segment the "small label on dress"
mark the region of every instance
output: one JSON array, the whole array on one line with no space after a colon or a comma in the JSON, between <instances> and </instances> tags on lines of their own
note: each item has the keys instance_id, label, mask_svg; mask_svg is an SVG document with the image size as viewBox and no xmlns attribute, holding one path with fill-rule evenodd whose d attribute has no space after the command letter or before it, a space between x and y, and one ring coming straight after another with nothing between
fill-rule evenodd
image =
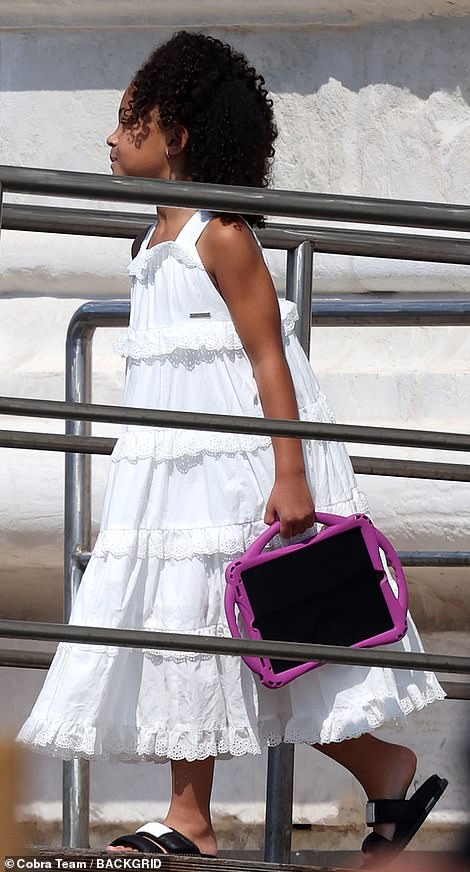
<instances>
[{"instance_id":1,"label":"small label on dress","mask_svg":"<svg viewBox=\"0 0 470 872\"><path fill-rule=\"evenodd\" d=\"M191 318L210 318L212 313L208 312L196 312L194 313L190 313L189 316Z\"/></svg>"}]
</instances>

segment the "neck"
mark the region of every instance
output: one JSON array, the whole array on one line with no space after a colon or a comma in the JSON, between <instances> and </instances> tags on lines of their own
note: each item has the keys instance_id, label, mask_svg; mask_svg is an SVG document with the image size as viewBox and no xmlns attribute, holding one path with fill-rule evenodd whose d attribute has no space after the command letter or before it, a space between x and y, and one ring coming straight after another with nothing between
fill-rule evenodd
<instances>
[{"instance_id":1,"label":"neck","mask_svg":"<svg viewBox=\"0 0 470 872\"><path fill-rule=\"evenodd\" d=\"M178 225L183 224L197 211L195 208L187 207L158 206L157 209L158 222L160 226L167 228L177 227Z\"/></svg>"}]
</instances>

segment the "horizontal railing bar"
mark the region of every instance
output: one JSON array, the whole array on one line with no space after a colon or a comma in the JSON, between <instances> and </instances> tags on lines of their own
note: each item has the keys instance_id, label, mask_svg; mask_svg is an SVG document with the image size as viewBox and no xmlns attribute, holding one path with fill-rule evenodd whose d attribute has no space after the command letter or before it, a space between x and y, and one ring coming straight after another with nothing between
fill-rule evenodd
<instances>
[{"instance_id":1,"label":"horizontal railing bar","mask_svg":"<svg viewBox=\"0 0 470 872\"><path fill-rule=\"evenodd\" d=\"M113 646L211 653L226 655L265 656L290 660L311 661L318 660L335 663L353 665L357 664L398 668L412 668L421 671L431 670L445 673L470 674L470 657L440 654L416 653L370 649L285 642L241 640L231 638L180 634L141 630L134 630L77 625L67 625L45 622L0 620L0 637L22 639L39 639L51 641L62 641Z\"/></svg>"},{"instance_id":2,"label":"horizontal railing bar","mask_svg":"<svg viewBox=\"0 0 470 872\"><path fill-rule=\"evenodd\" d=\"M89 236L133 239L136 235L151 224L155 217L153 213L122 212L100 209L85 209L12 203L4 203L2 229L8 230Z\"/></svg>"},{"instance_id":3,"label":"horizontal railing bar","mask_svg":"<svg viewBox=\"0 0 470 872\"><path fill-rule=\"evenodd\" d=\"M464 682L456 682L441 680L439 681L449 700L470 700L470 683Z\"/></svg>"},{"instance_id":4,"label":"horizontal railing bar","mask_svg":"<svg viewBox=\"0 0 470 872\"><path fill-rule=\"evenodd\" d=\"M18 431L0 430L0 447L4 448L55 451L69 453L86 454L110 455L116 443L116 439L108 437L69 435L46 433L35 431Z\"/></svg>"},{"instance_id":5,"label":"horizontal railing bar","mask_svg":"<svg viewBox=\"0 0 470 872\"><path fill-rule=\"evenodd\" d=\"M0 649L0 667L12 667L38 669L49 669L54 655L45 652L27 651L21 651L10 649Z\"/></svg>"},{"instance_id":6,"label":"horizontal railing bar","mask_svg":"<svg viewBox=\"0 0 470 872\"><path fill-rule=\"evenodd\" d=\"M377 294L369 292L364 294L346 294L342 295L320 294L312 296L312 323L316 326L330 326L359 324L363 326L375 325L389 326L405 325L459 325L469 322L470 298L468 294L458 293L447 294L443 297L435 294L406 294L401 292L390 294ZM95 327L112 327L127 326L130 312L129 300L91 301L82 305L72 318L71 326L79 324L81 328L86 324Z\"/></svg>"},{"instance_id":7,"label":"horizontal railing bar","mask_svg":"<svg viewBox=\"0 0 470 872\"><path fill-rule=\"evenodd\" d=\"M433 325L461 325L470 322L470 295L462 293L455 293L442 295L432 294L408 294L400 292L389 294L366 293L337 295L327 294L316 294L312 296L312 323L316 326L350 326L354 324L365 326L374 325L390 326ZM81 325L88 323L94 327L127 327L131 305L127 299L112 300L112 291L109 292L110 300L93 301L83 304L72 319L71 325L78 321Z\"/></svg>"},{"instance_id":8,"label":"horizontal railing bar","mask_svg":"<svg viewBox=\"0 0 470 872\"><path fill-rule=\"evenodd\" d=\"M398 551L398 555L401 563L405 566L416 567L435 567L439 566L454 567L459 567L470 566L470 551L453 551L433 550L431 551Z\"/></svg>"},{"instance_id":9,"label":"horizontal railing bar","mask_svg":"<svg viewBox=\"0 0 470 872\"><path fill-rule=\"evenodd\" d=\"M127 424L131 423L140 426L152 426L253 434L353 442L423 448L465 451L470 450L470 435L457 433L339 424L332 424L282 419L162 410L107 405L101 404L70 403L49 400L11 397L0 397L0 414Z\"/></svg>"},{"instance_id":10,"label":"horizontal railing bar","mask_svg":"<svg viewBox=\"0 0 470 872\"><path fill-rule=\"evenodd\" d=\"M356 474L391 476L426 479L470 482L470 464L457 464L357 456L350 456ZM0 430L0 447L16 449L59 451L70 453L108 455L112 453L116 443L116 438L106 437L67 435L32 431Z\"/></svg>"},{"instance_id":11,"label":"horizontal railing bar","mask_svg":"<svg viewBox=\"0 0 470 872\"><path fill-rule=\"evenodd\" d=\"M8 649L0 649L0 668L5 667L39 669L48 670L53 660L53 654L45 652L29 651L20 651L6 648ZM457 699L463 700L470 699L470 683L461 681L455 682L439 680L448 700Z\"/></svg>"},{"instance_id":12,"label":"horizontal railing bar","mask_svg":"<svg viewBox=\"0 0 470 872\"><path fill-rule=\"evenodd\" d=\"M393 293L389 295L377 294L359 294L354 293L341 295L316 295L312 297L312 325L316 327L323 326L350 326L354 325L367 326L463 326L470 323L470 295L458 294L451 294L435 298L430 297L426 294L412 297Z\"/></svg>"},{"instance_id":13,"label":"horizontal railing bar","mask_svg":"<svg viewBox=\"0 0 470 872\"><path fill-rule=\"evenodd\" d=\"M428 479L466 482L470 480L470 464L439 463L439 462L404 460L400 459L368 457L351 455L351 460L356 474L369 475L375 475L423 479Z\"/></svg>"},{"instance_id":14,"label":"horizontal railing bar","mask_svg":"<svg viewBox=\"0 0 470 872\"><path fill-rule=\"evenodd\" d=\"M293 249L305 240L313 242L315 252L447 263L470 264L470 240L442 238L433 236L363 230L359 228L349 229L290 225L271 223L257 232L264 247L272 249ZM119 238L132 238L153 221L153 214L121 213L105 210L89 210L36 205L8 204L4 205L3 224L4 229Z\"/></svg>"},{"instance_id":15,"label":"horizontal railing bar","mask_svg":"<svg viewBox=\"0 0 470 872\"><path fill-rule=\"evenodd\" d=\"M350 228L341 228L303 225L305 226L269 223L265 228L257 231L265 248L282 249L296 247L306 239L313 244L315 253L342 255L351 255L394 259L399 260L412 260L447 263L469 264L469 239L399 233L394 231L366 230L358 227Z\"/></svg>"},{"instance_id":16,"label":"horizontal railing bar","mask_svg":"<svg viewBox=\"0 0 470 872\"><path fill-rule=\"evenodd\" d=\"M5 191L33 195L87 198L191 207L238 213L276 215L351 221L465 230L470 230L470 207L462 204L445 204L303 192L174 181L166 181L127 177L115 177L97 174L57 171L48 169L0 166L0 181Z\"/></svg>"},{"instance_id":17,"label":"horizontal railing bar","mask_svg":"<svg viewBox=\"0 0 470 872\"><path fill-rule=\"evenodd\" d=\"M456 568L470 566L470 551L397 551L402 566L419 567L427 567L442 566ZM80 567L85 569L90 559L92 552L80 549L75 552L74 557Z\"/></svg>"}]
</instances>

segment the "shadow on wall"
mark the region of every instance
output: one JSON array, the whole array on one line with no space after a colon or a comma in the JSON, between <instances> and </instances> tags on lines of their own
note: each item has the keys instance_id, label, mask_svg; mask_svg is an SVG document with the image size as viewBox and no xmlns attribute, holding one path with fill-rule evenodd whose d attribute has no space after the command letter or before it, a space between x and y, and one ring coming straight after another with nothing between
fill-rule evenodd
<instances>
[{"instance_id":1,"label":"shadow on wall","mask_svg":"<svg viewBox=\"0 0 470 872\"><path fill-rule=\"evenodd\" d=\"M466 61L470 31L470 16L454 21L444 18L432 21L374 24L354 29L297 31L277 32L242 31L235 33L216 28L207 30L241 49L264 75L270 91L312 95L333 77L350 91L357 92L370 85L386 84L407 90L421 99L427 99L434 91L460 92L466 102L470 102L470 68ZM58 35L54 32L3 33L0 37L0 80L5 91L75 91L125 88L134 72L154 47L168 38L172 31L152 32L143 30L136 32L69 32Z\"/></svg>"}]
</instances>

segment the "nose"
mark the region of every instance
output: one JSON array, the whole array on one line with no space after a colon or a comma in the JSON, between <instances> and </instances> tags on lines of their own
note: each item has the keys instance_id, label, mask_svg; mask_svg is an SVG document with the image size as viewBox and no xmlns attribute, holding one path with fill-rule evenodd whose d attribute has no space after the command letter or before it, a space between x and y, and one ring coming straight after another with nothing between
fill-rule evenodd
<instances>
[{"instance_id":1,"label":"nose","mask_svg":"<svg viewBox=\"0 0 470 872\"><path fill-rule=\"evenodd\" d=\"M106 142L106 144L111 147L115 146L117 144L118 136L118 132L119 128L118 127L107 137Z\"/></svg>"}]
</instances>

